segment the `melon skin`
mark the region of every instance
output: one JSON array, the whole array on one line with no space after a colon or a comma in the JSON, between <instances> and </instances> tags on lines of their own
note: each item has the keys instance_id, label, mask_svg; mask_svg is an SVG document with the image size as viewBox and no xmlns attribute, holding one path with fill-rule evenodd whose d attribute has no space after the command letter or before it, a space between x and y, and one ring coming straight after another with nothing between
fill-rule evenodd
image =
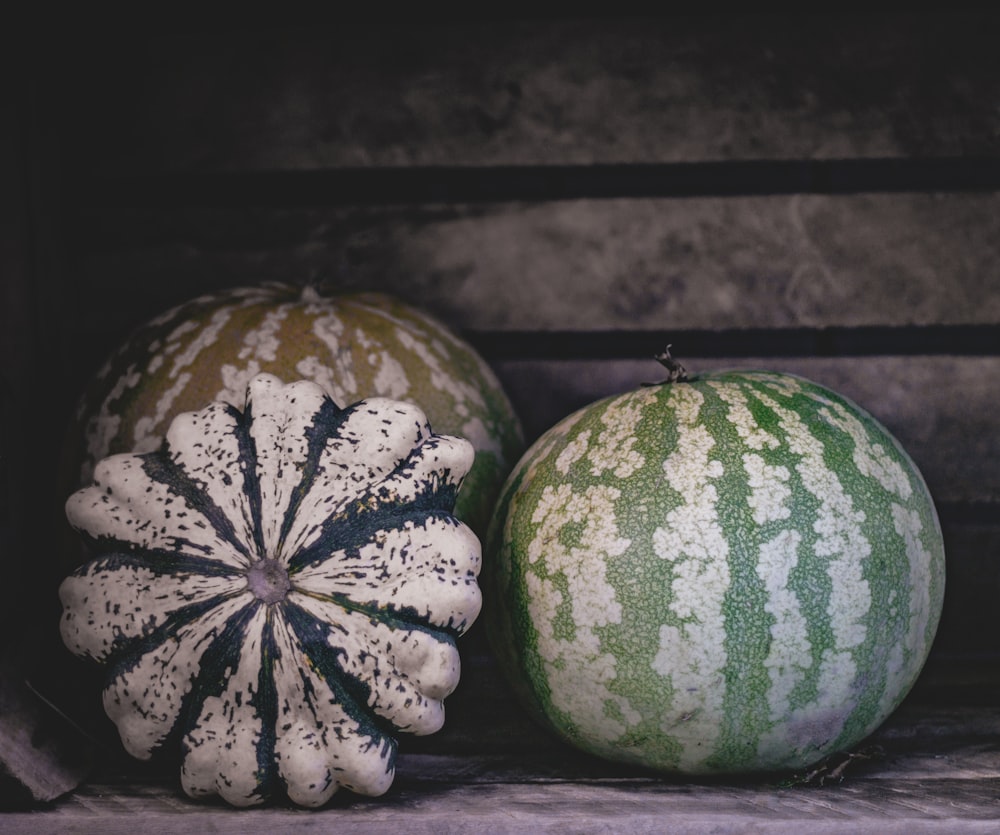
<instances>
[{"instance_id":1,"label":"melon skin","mask_svg":"<svg viewBox=\"0 0 1000 835\"><path fill-rule=\"evenodd\" d=\"M804 768L835 752L855 746L879 727L909 692L927 658L942 610L946 562L940 527L931 496L915 464L885 428L856 404L815 383L783 373L736 371L712 373L603 399L572 414L540 437L516 465L501 493L487 543L483 577L485 625L499 666L526 710L564 740L596 756L676 774L709 775L779 772Z\"/></svg>"},{"instance_id":2,"label":"melon skin","mask_svg":"<svg viewBox=\"0 0 1000 835\"><path fill-rule=\"evenodd\" d=\"M106 362L82 397L64 443L62 497L90 482L95 464L110 454L154 451L175 416L218 400L240 407L248 381L261 372L285 379L307 379L320 385L342 407L369 397L387 397L419 405L438 432L467 438L476 450L475 462L457 500L456 515L483 537L501 484L525 446L520 422L494 373L473 348L425 312L385 294L367 293L324 296L314 289L275 283L232 288L195 298L160 315L135 331Z\"/></svg>"}]
</instances>

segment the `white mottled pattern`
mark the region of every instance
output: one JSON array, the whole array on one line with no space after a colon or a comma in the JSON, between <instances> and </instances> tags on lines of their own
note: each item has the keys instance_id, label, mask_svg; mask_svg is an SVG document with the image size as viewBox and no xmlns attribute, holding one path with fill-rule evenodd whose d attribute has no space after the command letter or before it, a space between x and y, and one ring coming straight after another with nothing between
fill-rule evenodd
<instances>
[{"instance_id":1,"label":"white mottled pattern","mask_svg":"<svg viewBox=\"0 0 1000 835\"><path fill-rule=\"evenodd\" d=\"M556 469L563 475L567 474L574 463L584 457L588 451L591 432L590 430L585 430L578 435L572 440L567 443L565 447L556 458L555 465Z\"/></svg>"},{"instance_id":2,"label":"white mottled pattern","mask_svg":"<svg viewBox=\"0 0 1000 835\"><path fill-rule=\"evenodd\" d=\"M636 428L641 420L643 410L658 397L655 387L636 390L627 397L618 398L609 403L600 416L603 428L591 444L587 458L591 468L591 474L597 477L610 470L616 478L626 479L641 468L645 462L644 456L634 448L638 440Z\"/></svg>"},{"instance_id":3,"label":"white mottled pattern","mask_svg":"<svg viewBox=\"0 0 1000 835\"><path fill-rule=\"evenodd\" d=\"M326 347L328 352L325 357L304 357L296 365L297 372L324 387L333 399L341 406L348 405L356 400L359 389L357 379L354 372L354 357L352 352L341 347L341 339L346 327L342 319L334 313L330 312L316 318L313 323L313 333Z\"/></svg>"},{"instance_id":4,"label":"white mottled pattern","mask_svg":"<svg viewBox=\"0 0 1000 835\"><path fill-rule=\"evenodd\" d=\"M663 720L663 729L681 744L679 768L693 767L702 762L721 731L725 688L724 669L726 665L724 599L730 583L728 561L729 547L717 517L717 489L711 482L723 476L723 464L709 457L715 441L699 421L703 395L692 387L677 386L670 400L675 409L678 437L675 450L662 465L668 484L681 495L683 503L669 511L663 525L655 530L652 538L655 554L671 563L673 575L668 595L670 612L680 623L661 624L659 648L652 665L655 671L669 680L673 695L672 712Z\"/></svg>"},{"instance_id":5,"label":"white mottled pattern","mask_svg":"<svg viewBox=\"0 0 1000 835\"><path fill-rule=\"evenodd\" d=\"M791 473L784 465L768 465L760 455L753 453L745 453L742 458L747 478L747 484L750 489L748 501L755 523L761 525L790 518L791 510L787 503L792 491L788 485Z\"/></svg>"},{"instance_id":6,"label":"white mottled pattern","mask_svg":"<svg viewBox=\"0 0 1000 835\"><path fill-rule=\"evenodd\" d=\"M856 705L855 682L857 667L851 652L865 641L868 629L865 619L872 605L871 589L863 576L863 563L871 552L871 546L862 533L865 512L856 509L836 473L830 470L823 459L824 447L800 416L761 391L754 391L755 395L777 415L790 450L801 458L795 468L803 485L820 503L813 529L817 536L813 549L814 556L825 561L831 585L830 598L827 609L834 645L824 650L821 661L815 702L795 710L786 726L789 736L785 743L792 751L819 745L837 735ZM827 722L821 726L807 722L806 717L826 714Z\"/></svg>"},{"instance_id":7,"label":"white mottled pattern","mask_svg":"<svg viewBox=\"0 0 1000 835\"><path fill-rule=\"evenodd\" d=\"M486 406L480 392L475 387L455 377L442 368L441 358L432 351L425 342L415 337L405 328L397 327L395 332L398 340L405 349L422 360L429 369L431 386L444 392L453 399L455 412L461 416L468 416L471 412L469 404L471 403L475 409L480 410Z\"/></svg>"},{"instance_id":8,"label":"white mottled pattern","mask_svg":"<svg viewBox=\"0 0 1000 835\"><path fill-rule=\"evenodd\" d=\"M482 419L478 416L473 416L463 423L458 433L470 442L477 451L494 455L500 466L504 466L505 462L502 445L499 436L492 434Z\"/></svg>"},{"instance_id":9,"label":"white mottled pattern","mask_svg":"<svg viewBox=\"0 0 1000 835\"><path fill-rule=\"evenodd\" d=\"M592 743L612 743L626 731L629 723L641 719L625 698L608 689L616 676L616 660L613 654L603 651L596 629L621 621L621 607L606 577L607 559L623 554L631 542L619 535L615 518L615 504L620 491L604 485L593 485L578 495L566 483L556 488L546 487L533 513L532 524L539 526L529 548L528 559L539 567L537 571L528 571L525 578L533 622L538 631L537 650L544 663L552 704L589 730ZM562 595L552 578L560 577L566 582L569 607L575 633L570 640L556 635L555 624ZM571 523L585 528L580 535L581 546L568 546L559 539L562 528ZM611 703L625 716L625 724L608 714L607 704ZM586 687L580 685L581 670L586 677Z\"/></svg>"},{"instance_id":10,"label":"white mottled pattern","mask_svg":"<svg viewBox=\"0 0 1000 835\"><path fill-rule=\"evenodd\" d=\"M153 451L158 447L162 439L162 426L165 421L176 398L190 382L192 375L188 371L177 375L175 382L161 396L158 400L153 414L142 417L136 421L133 431L132 451L138 453Z\"/></svg>"},{"instance_id":11,"label":"white mottled pattern","mask_svg":"<svg viewBox=\"0 0 1000 835\"><path fill-rule=\"evenodd\" d=\"M261 372L263 362L274 362L280 349L280 339L278 335L282 324L287 317L291 306L285 304L267 312L262 318L259 326L242 334L242 342L235 358L245 362L244 367L233 363L223 363L219 369L222 387L214 396L214 400L229 403L237 406L243 403L247 386L252 379Z\"/></svg>"},{"instance_id":12,"label":"white mottled pattern","mask_svg":"<svg viewBox=\"0 0 1000 835\"><path fill-rule=\"evenodd\" d=\"M112 440L120 431L121 417L113 412L113 407L126 391L138 385L142 379L142 373L133 365L128 366L125 372L117 381L101 404L97 414L88 420L85 428L87 456L81 466L80 483L85 484L91 480L95 463L106 456Z\"/></svg>"},{"instance_id":13,"label":"white mottled pattern","mask_svg":"<svg viewBox=\"0 0 1000 835\"><path fill-rule=\"evenodd\" d=\"M274 362L277 356L280 345L278 334L284 321L288 315L291 305L287 304L282 304L264 315L259 326L246 332L243 336L243 342L237 355L239 359L245 360L251 358L263 361Z\"/></svg>"},{"instance_id":14,"label":"white mottled pattern","mask_svg":"<svg viewBox=\"0 0 1000 835\"><path fill-rule=\"evenodd\" d=\"M182 342L184 336L197 330L199 326L196 320L192 319L184 319L172 329L166 338L166 345L163 351L168 354L173 353L180 349ZM163 321L157 319L152 322L154 326L161 324L167 324L170 319L180 312L180 308L175 308L172 312L165 317Z\"/></svg>"},{"instance_id":15,"label":"white mottled pattern","mask_svg":"<svg viewBox=\"0 0 1000 835\"><path fill-rule=\"evenodd\" d=\"M908 581L904 584L909 590L907 628L905 638L894 645L890 659L886 689L886 698L892 698L904 691L909 682L909 677L915 674L912 659L924 657L927 650L927 628L932 615L929 579L932 572L932 556L923 543L921 537L923 526L919 513L894 502L892 509L894 528L903 541L909 566Z\"/></svg>"},{"instance_id":16,"label":"white mottled pattern","mask_svg":"<svg viewBox=\"0 0 1000 835\"><path fill-rule=\"evenodd\" d=\"M174 356L169 376L174 379L183 369L191 365L203 350L214 344L237 308L233 306L220 308L212 314L207 325L191 322L194 327L198 329L195 337L187 344L185 348ZM176 336L184 329L182 324L168 339L168 351L171 343L177 345Z\"/></svg>"},{"instance_id":17,"label":"white mottled pattern","mask_svg":"<svg viewBox=\"0 0 1000 835\"><path fill-rule=\"evenodd\" d=\"M780 396L791 397L799 395L804 395L821 402L828 402L826 398L817 396L816 392L810 391L803 385L804 381L791 375L769 372L747 372L742 375L748 380L759 382Z\"/></svg>"},{"instance_id":18,"label":"white mottled pattern","mask_svg":"<svg viewBox=\"0 0 1000 835\"><path fill-rule=\"evenodd\" d=\"M193 797L217 794L232 805L245 806L261 799L260 774L256 768L247 768L245 763L255 763L263 729L261 713L256 702L260 695L260 679L263 656L263 634L269 610L262 606L254 611L241 637L239 657L235 668L227 668L222 693L204 698L194 725L182 742L181 784L187 794Z\"/></svg>"},{"instance_id":19,"label":"white mottled pattern","mask_svg":"<svg viewBox=\"0 0 1000 835\"><path fill-rule=\"evenodd\" d=\"M399 400L407 396L410 390L411 385L403 365L386 350L370 353L368 360L370 364L378 369L374 379L375 394ZM361 329L356 329L360 339L362 333Z\"/></svg>"},{"instance_id":20,"label":"white mottled pattern","mask_svg":"<svg viewBox=\"0 0 1000 835\"><path fill-rule=\"evenodd\" d=\"M584 412L580 411L565 418L557 424L546 431L531 448L530 455L523 463L523 484L530 484L536 477L540 466L549 460L553 448L561 443L564 438L570 433L583 416Z\"/></svg>"},{"instance_id":21,"label":"white mottled pattern","mask_svg":"<svg viewBox=\"0 0 1000 835\"><path fill-rule=\"evenodd\" d=\"M727 418L736 430L742 442L752 450L775 449L780 445L780 441L760 426L750 410L746 396L739 385L720 381L709 381L709 385L728 406Z\"/></svg>"},{"instance_id":22,"label":"white mottled pattern","mask_svg":"<svg viewBox=\"0 0 1000 835\"><path fill-rule=\"evenodd\" d=\"M352 373L341 378L328 362L315 356L310 355L299 360L296 364L296 371L303 379L307 379L320 385L338 405L345 406L349 405L357 399L357 383Z\"/></svg>"},{"instance_id":23,"label":"white mottled pattern","mask_svg":"<svg viewBox=\"0 0 1000 835\"><path fill-rule=\"evenodd\" d=\"M764 584L767 596L765 611L774 619L770 627L770 644L768 654L764 662L771 684L767 694L770 721L781 723L791 712L790 696L813 665L812 646L807 637L807 621L801 610L800 601L789 587L790 574L797 564L801 535L795 530L785 530L760 545L757 573ZM757 751L763 761L769 762L782 753L786 742L780 733L762 735Z\"/></svg>"},{"instance_id":24,"label":"white mottled pattern","mask_svg":"<svg viewBox=\"0 0 1000 835\"><path fill-rule=\"evenodd\" d=\"M824 417L832 424L839 428L854 440L853 462L861 474L876 479L882 487L905 501L912 495L913 489L909 478L900 463L889 455L881 444L873 443L864 425L840 404L831 401L828 408L820 410Z\"/></svg>"}]
</instances>

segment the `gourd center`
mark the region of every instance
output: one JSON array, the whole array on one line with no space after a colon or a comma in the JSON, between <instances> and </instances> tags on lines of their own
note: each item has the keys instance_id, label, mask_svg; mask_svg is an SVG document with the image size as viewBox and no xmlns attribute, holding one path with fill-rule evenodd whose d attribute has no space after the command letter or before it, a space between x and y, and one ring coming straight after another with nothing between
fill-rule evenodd
<instances>
[{"instance_id":1,"label":"gourd center","mask_svg":"<svg viewBox=\"0 0 1000 835\"><path fill-rule=\"evenodd\" d=\"M252 565L247 573L247 585L251 592L261 601L268 604L280 602L286 597L291 587L287 570L276 559L264 558Z\"/></svg>"}]
</instances>

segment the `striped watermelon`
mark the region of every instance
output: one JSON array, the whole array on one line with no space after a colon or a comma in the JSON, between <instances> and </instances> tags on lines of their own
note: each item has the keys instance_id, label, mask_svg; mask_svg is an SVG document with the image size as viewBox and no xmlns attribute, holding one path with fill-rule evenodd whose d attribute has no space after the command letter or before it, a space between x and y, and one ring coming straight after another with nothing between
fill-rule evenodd
<instances>
[{"instance_id":1,"label":"striped watermelon","mask_svg":"<svg viewBox=\"0 0 1000 835\"><path fill-rule=\"evenodd\" d=\"M112 355L83 396L68 435L64 457L67 482L62 496L89 482L96 462L113 453L155 450L174 416L218 399L240 407L247 382L258 373L271 373L282 379L308 379L320 384L337 403L348 403L375 395L415 403L425 412L436 431L468 438L476 449L476 461L456 505L456 514L483 536L500 486L524 448L520 424L496 377L474 350L440 323L411 306L379 293L323 297L314 289L270 284L226 289L182 304L142 326Z\"/></svg>"},{"instance_id":2,"label":"striped watermelon","mask_svg":"<svg viewBox=\"0 0 1000 835\"><path fill-rule=\"evenodd\" d=\"M767 772L803 768L864 739L886 719L907 693L925 662L939 620L944 586L944 550L935 508L917 467L884 428L855 404L814 383L782 373L720 372L643 388L588 405L549 430L525 453L503 488L485 552L484 617L500 666L527 709L566 740L601 757L683 774Z\"/></svg>"},{"instance_id":3,"label":"striped watermelon","mask_svg":"<svg viewBox=\"0 0 1000 835\"><path fill-rule=\"evenodd\" d=\"M283 793L299 805L320 806L341 786L363 794L381 795L393 780L396 743L391 732L434 733L444 721L442 700L458 685L459 659L455 640L478 616L480 545L472 531L449 513L462 478L473 462L473 449L465 439L432 434L422 411L409 404L375 397L340 410L318 385L303 380L286 386L269 374L250 380L244 413L221 401L173 420L163 448L153 453L115 455L98 463L94 482L68 499L67 516L98 554L61 584L63 642L75 653L107 665L104 709L117 726L125 749L138 758L180 752L182 788L192 797L217 794L235 806L253 805Z\"/></svg>"}]
</instances>

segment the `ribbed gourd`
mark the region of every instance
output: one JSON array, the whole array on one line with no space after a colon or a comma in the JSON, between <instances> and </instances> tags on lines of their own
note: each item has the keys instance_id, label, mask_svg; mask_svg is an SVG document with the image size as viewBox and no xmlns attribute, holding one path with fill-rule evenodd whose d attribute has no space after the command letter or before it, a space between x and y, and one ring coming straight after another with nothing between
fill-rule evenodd
<instances>
[{"instance_id":1,"label":"ribbed gourd","mask_svg":"<svg viewBox=\"0 0 1000 835\"><path fill-rule=\"evenodd\" d=\"M217 794L237 807L284 796L309 808L323 804L341 787L366 795L382 795L392 784L398 732L429 735L443 726L443 700L459 683L460 663L456 640L479 615L480 544L475 534L451 513L462 479L473 463L474 449L465 439L433 433L420 408L387 398L369 398L341 409L320 386L307 380L287 384L265 373L250 379L243 410L221 401L175 417L156 452L114 454L96 465L92 483L69 497L66 514L95 554L61 584L63 642L75 653L106 665L103 704L128 752L140 758L180 756L182 789L194 797Z\"/></svg>"},{"instance_id":2,"label":"ribbed gourd","mask_svg":"<svg viewBox=\"0 0 1000 835\"><path fill-rule=\"evenodd\" d=\"M600 400L567 417L539 438L515 467L503 490L485 551L484 619L501 667L526 709L561 738L595 755L671 773L699 775L798 771L860 743L890 715L913 685L928 655L941 613L945 573L943 540L932 498L915 464L885 428L858 405L822 386L792 375L763 371L712 372L689 377L670 359L671 380Z\"/></svg>"}]
</instances>

